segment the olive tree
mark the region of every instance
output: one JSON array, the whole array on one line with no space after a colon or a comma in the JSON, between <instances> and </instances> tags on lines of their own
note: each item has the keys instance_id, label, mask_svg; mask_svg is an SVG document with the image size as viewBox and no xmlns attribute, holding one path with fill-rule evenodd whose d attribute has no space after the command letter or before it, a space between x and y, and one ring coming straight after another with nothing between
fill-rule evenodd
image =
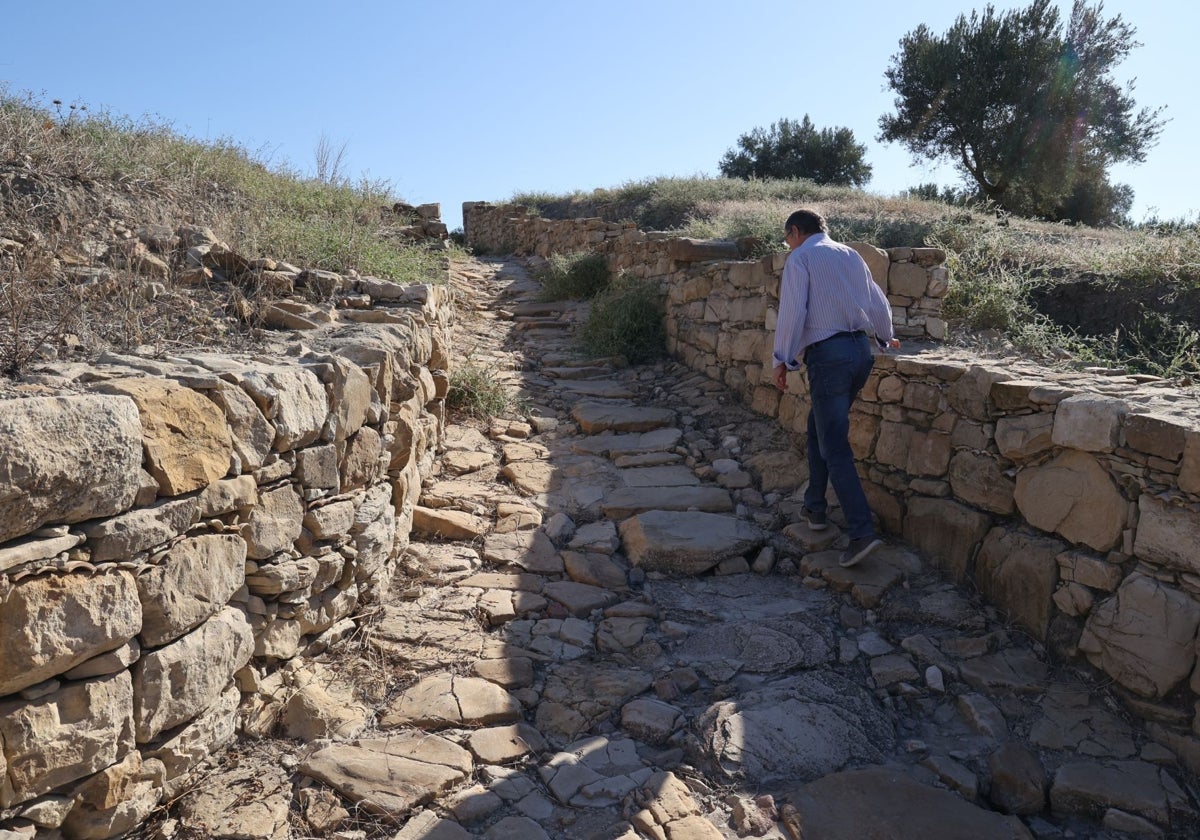
<instances>
[{"instance_id":1,"label":"olive tree","mask_svg":"<svg viewBox=\"0 0 1200 840\"><path fill-rule=\"evenodd\" d=\"M1137 45L1134 28L1118 17L1103 18L1101 4L1091 7L1082 0L1076 0L1065 26L1051 0L1035 0L1029 6L999 14L992 6L961 16L940 36L923 24L904 36L884 76L895 95L895 113L880 118L880 141L902 143L917 159L949 159L982 196L1015 213L1095 223L1109 220L1129 207L1130 188L1108 183L1107 169L1117 161L1142 162L1163 128L1162 109L1136 108L1132 82L1122 87L1113 78L1113 71Z\"/></svg>"}]
</instances>

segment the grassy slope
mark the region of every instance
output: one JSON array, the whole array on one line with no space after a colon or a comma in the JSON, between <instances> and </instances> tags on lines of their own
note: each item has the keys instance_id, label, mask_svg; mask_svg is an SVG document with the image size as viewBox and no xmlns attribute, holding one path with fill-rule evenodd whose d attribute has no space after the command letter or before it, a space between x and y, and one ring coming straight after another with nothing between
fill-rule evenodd
<instances>
[{"instance_id":1,"label":"grassy slope","mask_svg":"<svg viewBox=\"0 0 1200 840\"><path fill-rule=\"evenodd\" d=\"M140 120L9 94L0 84L0 239L18 243L0 247L0 315L9 331L0 344L0 366L12 374L30 361L37 346L77 334L89 350L200 343L225 344L252 331L253 326L224 316L232 297L245 290L229 288L184 289L169 281L154 302L145 300L144 283L106 262L103 251L138 228L153 224L207 226L243 257L281 259L302 268L360 273L405 282L436 280L445 255L406 244L392 234L410 220L388 211L397 200L386 182L336 180L331 183L305 177L287 166L272 166L231 140L199 141L178 134L169 124L148 117ZM109 278L102 294L89 293L65 267L101 267Z\"/></svg>"},{"instance_id":2,"label":"grassy slope","mask_svg":"<svg viewBox=\"0 0 1200 840\"><path fill-rule=\"evenodd\" d=\"M573 195L519 194L512 199L554 219L587 216L636 221L643 228L677 230L687 235L718 238L759 237L761 250L781 250L782 219L799 206L816 207L827 217L835 239L867 241L879 247L929 245L945 248L952 271L952 287L944 307L957 343L1001 340L1037 357L1121 366L1133 371L1181 378L1185 384L1200 376L1200 226L1181 224L1125 229L1099 229L1001 217L985 208L970 208L911 198L875 196L855 189L824 187L805 181L656 178Z\"/></svg>"}]
</instances>

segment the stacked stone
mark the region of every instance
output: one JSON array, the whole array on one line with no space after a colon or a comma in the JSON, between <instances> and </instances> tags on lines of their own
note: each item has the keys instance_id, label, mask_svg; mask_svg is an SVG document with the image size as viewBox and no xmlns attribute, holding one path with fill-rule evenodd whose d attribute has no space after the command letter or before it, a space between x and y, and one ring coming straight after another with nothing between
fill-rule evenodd
<instances>
[{"instance_id":1,"label":"stacked stone","mask_svg":"<svg viewBox=\"0 0 1200 840\"><path fill-rule=\"evenodd\" d=\"M421 204L414 206L401 201L392 206L388 212L392 215L408 221L408 223L392 230L392 234L404 240L446 246L449 238L448 228L441 219L440 204L436 203Z\"/></svg>"},{"instance_id":2,"label":"stacked stone","mask_svg":"<svg viewBox=\"0 0 1200 840\"><path fill-rule=\"evenodd\" d=\"M969 580L1035 637L1066 657L1081 655L1116 681L1140 715L1178 725L1160 730L1196 767L1200 767L1200 742L1191 736L1200 681L1194 677L1200 593L1196 548L1200 541L1200 428L1195 403L1163 383L1096 370L1089 376L1025 370L1017 362L1003 368L972 364L944 356L881 357L852 420L852 445L865 466L868 496L884 524L927 553L957 581ZM791 429L802 431L807 405L802 381L782 401L778 417Z\"/></svg>"},{"instance_id":3,"label":"stacked stone","mask_svg":"<svg viewBox=\"0 0 1200 840\"><path fill-rule=\"evenodd\" d=\"M691 239L638 230L632 223L612 223L597 219L551 220L535 217L522 205L491 205L480 201L463 204L464 226L468 243L496 250L543 257L581 251L606 254L613 270L660 282L669 295L668 325L674 355L706 356L702 366L712 374L747 362L746 379L757 387L770 385L758 377L764 355L746 355L747 345L770 345L785 254L774 254L756 262L742 260L739 245L731 241ZM942 300L948 290L949 276L943 250L932 248L895 248L885 251L865 243L850 243L864 258L892 306L894 331L900 338L939 341L945 338L946 322L940 317ZM719 301L699 311L690 304L703 300L707 306L711 290L720 289L720 298L732 304L732 313ZM717 333L725 335L726 346L718 346ZM743 393L745 382L729 383ZM695 344L690 340L694 329L701 334ZM737 356L727 343L736 342ZM769 346L764 359L770 360Z\"/></svg>"},{"instance_id":4,"label":"stacked stone","mask_svg":"<svg viewBox=\"0 0 1200 840\"><path fill-rule=\"evenodd\" d=\"M183 354L163 362L111 355L99 365L44 368L27 387L37 395L0 404L0 696L0 827L63 830L68 836L109 837L128 830L181 790L190 770L235 735L239 709L253 711L255 689L286 660L322 649L353 630L353 611L385 586L408 536L414 502L444 423L447 300L433 289L397 323L328 331L276 358Z\"/></svg>"},{"instance_id":5,"label":"stacked stone","mask_svg":"<svg viewBox=\"0 0 1200 840\"><path fill-rule=\"evenodd\" d=\"M949 351L918 347L916 355L882 356L852 419L852 445L865 470L867 496L884 526L931 554L956 580L969 580L1038 638L1065 656L1084 656L1125 690L1132 708L1159 723L1159 736L1200 770L1200 675L1194 675L1200 602L1200 404L1164 381L1096 368L1069 375L1014 361L990 366ZM754 262L736 261L733 246L648 235L645 241L610 247L610 259L635 276L660 281L667 294L669 350L678 360L729 387L754 409L803 436L809 404L803 376L793 375L783 397L771 386L771 346L783 253ZM938 314L949 281L942 252L927 248L879 249L853 242L893 304L893 321L901 337L942 338L946 326ZM567 224L586 232L587 220L538 225L509 206L463 205L469 237L503 235L529 253L549 253L559 243L546 232Z\"/></svg>"}]
</instances>

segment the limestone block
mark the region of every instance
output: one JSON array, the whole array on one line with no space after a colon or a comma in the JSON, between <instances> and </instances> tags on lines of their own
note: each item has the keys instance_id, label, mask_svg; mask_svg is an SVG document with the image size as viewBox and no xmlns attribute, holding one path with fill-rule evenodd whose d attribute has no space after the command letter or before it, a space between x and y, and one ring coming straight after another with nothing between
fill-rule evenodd
<instances>
[{"instance_id":1,"label":"limestone block","mask_svg":"<svg viewBox=\"0 0 1200 840\"><path fill-rule=\"evenodd\" d=\"M881 424L879 417L861 412L852 411L850 417L849 441L856 460L865 460L871 456ZM801 461L804 471L803 475L796 479L797 485L807 479L807 461ZM774 482L780 482L783 477L775 475ZM762 489L765 493L770 489L766 485L762 485ZM799 475L793 472L793 476Z\"/></svg>"},{"instance_id":2,"label":"limestone block","mask_svg":"<svg viewBox=\"0 0 1200 840\"><path fill-rule=\"evenodd\" d=\"M315 579L321 565L316 558L305 556L293 559L283 555L274 562L262 564L245 576L246 583L251 593L266 597L273 597L286 592L296 592L307 589Z\"/></svg>"},{"instance_id":3,"label":"limestone block","mask_svg":"<svg viewBox=\"0 0 1200 840\"><path fill-rule=\"evenodd\" d=\"M672 238L668 244L668 252L670 259L679 262L699 262L719 260L724 261L735 261L739 259L739 255L736 243L729 240L706 240L687 238Z\"/></svg>"},{"instance_id":4,"label":"limestone block","mask_svg":"<svg viewBox=\"0 0 1200 840\"><path fill-rule=\"evenodd\" d=\"M417 431L417 409L407 404L391 412L390 417L384 428L385 435L384 440L387 451L392 454L389 470L402 470L416 457Z\"/></svg>"},{"instance_id":5,"label":"limestone block","mask_svg":"<svg viewBox=\"0 0 1200 840\"><path fill-rule=\"evenodd\" d=\"M348 533L354 522L355 511L353 502L348 500L333 503L309 510L305 515L303 522L305 527L318 539L334 539Z\"/></svg>"},{"instance_id":6,"label":"limestone block","mask_svg":"<svg viewBox=\"0 0 1200 840\"><path fill-rule=\"evenodd\" d=\"M1003 468L992 456L967 450L961 450L954 455L949 467L949 478L954 495L961 500L997 514L1008 515L1014 511L1015 481L1006 474Z\"/></svg>"},{"instance_id":7,"label":"limestone block","mask_svg":"<svg viewBox=\"0 0 1200 840\"><path fill-rule=\"evenodd\" d=\"M911 435L905 471L911 475L940 477L946 474L951 454L951 437L947 433L935 431L916 431Z\"/></svg>"},{"instance_id":8,"label":"limestone block","mask_svg":"<svg viewBox=\"0 0 1200 840\"><path fill-rule=\"evenodd\" d=\"M624 549L632 564L646 569L688 574L698 574L729 558L744 555L761 546L766 535L751 523L718 514L693 511L683 512L652 510L629 518L619 524L619 529Z\"/></svg>"},{"instance_id":9,"label":"limestone block","mask_svg":"<svg viewBox=\"0 0 1200 840\"><path fill-rule=\"evenodd\" d=\"M878 439L875 445L875 458L881 464L892 466L903 469L907 467L910 444L915 431L913 427L907 424L888 421L884 421L880 423Z\"/></svg>"},{"instance_id":10,"label":"limestone block","mask_svg":"<svg viewBox=\"0 0 1200 840\"><path fill-rule=\"evenodd\" d=\"M351 343L338 345L334 352L338 355L350 360L366 373L380 403L386 406L392 401L392 384L395 368L393 354L380 344L372 342L359 344Z\"/></svg>"},{"instance_id":11,"label":"limestone block","mask_svg":"<svg viewBox=\"0 0 1200 840\"><path fill-rule=\"evenodd\" d=\"M291 485L285 485L275 489L260 493L258 502L242 532L247 544L247 555L253 559L265 559L276 553L291 548L293 541L300 536L304 514L304 503Z\"/></svg>"},{"instance_id":12,"label":"limestone block","mask_svg":"<svg viewBox=\"0 0 1200 840\"><path fill-rule=\"evenodd\" d=\"M936 386L919 382L909 382L905 387L901 402L903 406L932 414L938 411L942 391Z\"/></svg>"},{"instance_id":13,"label":"limestone block","mask_svg":"<svg viewBox=\"0 0 1200 840\"><path fill-rule=\"evenodd\" d=\"M985 538L976 561L976 579L981 593L1034 635L1039 640L1045 641L1053 609L1052 600L1058 581L1058 566L1056 558L1065 548L1059 541L996 527Z\"/></svg>"},{"instance_id":14,"label":"limestone block","mask_svg":"<svg viewBox=\"0 0 1200 840\"><path fill-rule=\"evenodd\" d=\"M1122 581L1123 573L1120 566L1108 561L1078 550L1073 550L1062 553L1057 559L1060 569L1060 576L1063 580L1076 582L1088 587L1106 592L1114 592Z\"/></svg>"},{"instance_id":15,"label":"limestone block","mask_svg":"<svg viewBox=\"0 0 1200 840\"><path fill-rule=\"evenodd\" d=\"M943 265L938 265L930 269L929 273L930 281L926 291L927 297L934 299L940 299L945 297L949 289L950 277L949 269Z\"/></svg>"},{"instance_id":16,"label":"limestone block","mask_svg":"<svg viewBox=\"0 0 1200 840\"><path fill-rule=\"evenodd\" d=\"M1153 414L1131 413L1125 418L1124 427L1125 441L1130 448L1171 461L1178 460L1183 453L1188 430L1178 418L1159 416Z\"/></svg>"},{"instance_id":17,"label":"limestone block","mask_svg":"<svg viewBox=\"0 0 1200 840\"><path fill-rule=\"evenodd\" d=\"M366 419L372 396L373 387L366 374L358 366L338 357L323 357L323 362L332 370L325 380L328 387L331 408L328 421L333 440L339 442L347 439L362 427Z\"/></svg>"},{"instance_id":18,"label":"limestone block","mask_svg":"<svg viewBox=\"0 0 1200 840\"><path fill-rule=\"evenodd\" d=\"M976 365L972 365L950 385L946 392L946 398L951 407L961 415L974 420L985 421L990 418L990 409L989 396L994 383L1006 381L1014 378L1011 374L1001 370L995 370Z\"/></svg>"},{"instance_id":19,"label":"limestone block","mask_svg":"<svg viewBox=\"0 0 1200 840\"><path fill-rule=\"evenodd\" d=\"M995 440L1000 453L1004 458L1018 462L1029 459L1053 447L1052 434L1054 423L1054 415L1045 411L1033 414L1004 417L997 420L995 435Z\"/></svg>"},{"instance_id":20,"label":"limestone block","mask_svg":"<svg viewBox=\"0 0 1200 840\"><path fill-rule=\"evenodd\" d=\"M9 807L101 770L119 760L133 746L132 731L133 690L128 671L109 676L70 684L55 692L32 701L12 700L0 704L0 734L8 772L0 781L0 806Z\"/></svg>"},{"instance_id":21,"label":"limestone block","mask_svg":"<svg viewBox=\"0 0 1200 840\"><path fill-rule=\"evenodd\" d=\"M269 622L266 627L255 635L253 655L260 658L284 660L292 659L299 651L303 630L301 622L293 619L277 619Z\"/></svg>"},{"instance_id":22,"label":"limestone block","mask_svg":"<svg viewBox=\"0 0 1200 840\"><path fill-rule=\"evenodd\" d=\"M196 497L175 500L166 500L152 507L137 509L84 527L92 551L92 562L127 559L135 554L165 543L183 533L199 520L199 503Z\"/></svg>"},{"instance_id":23,"label":"limestone block","mask_svg":"<svg viewBox=\"0 0 1200 840\"><path fill-rule=\"evenodd\" d=\"M234 534L208 534L184 540L171 547L163 561L137 577L137 585L142 607L141 640L148 647L158 647L193 629L222 609L245 581L246 543Z\"/></svg>"},{"instance_id":24,"label":"limestone block","mask_svg":"<svg viewBox=\"0 0 1200 840\"><path fill-rule=\"evenodd\" d=\"M134 688L137 699L134 712L137 741L142 744L151 741L164 731L187 721L209 706L225 691L234 673L248 662L254 650L253 635L243 613L237 609L226 607L195 630L167 646L145 654L134 668Z\"/></svg>"},{"instance_id":25,"label":"limestone block","mask_svg":"<svg viewBox=\"0 0 1200 840\"><path fill-rule=\"evenodd\" d=\"M1015 499L1020 512L1029 523L1043 530L1060 534L1072 543L1087 545L1099 551L1109 550L1118 544L1125 526L1126 503L1109 474L1092 455L1076 450L1068 450L1044 465L1024 468L1017 476Z\"/></svg>"},{"instance_id":26,"label":"limestone block","mask_svg":"<svg viewBox=\"0 0 1200 840\"><path fill-rule=\"evenodd\" d=\"M764 330L740 329L730 335L727 351L729 359L742 362L752 362L761 358L771 349L772 336ZM719 351L720 355L724 356L724 352Z\"/></svg>"},{"instance_id":27,"label":"limestone block","mask_svg":"<svg viewBox=\"0 0 1200 840\"><path fill-rule=\"evenodd\" d=\"M1134 553L1143 560L1200 575L1200 513L1193 509L1172 506L1160 498L1143 493L1138 499L1139 519L1134 542Z\"/></svg>"},{"instance_id":28,"label":"limestone block","mask_svg":"<svg viewBox=\"0 0 1200 840\"><path fill-rule=\"evenodd\" d=\"M1109 674L1123 686L1143 697L1154 698L1163 697L1188 676L1195 662L1195 636L1200 623L1200 604L1184 593L1146 575L1135 572L1127 577L1115 595L1101 602L1093 608L1079 643L1079 648L1095 666Z\"/></svg>"},{"instance_id":29,"label":"limestone block","mask_svg":"<svg viewBox=\"0 0 1200 840\"><path fill-rule=\"evenodd\" d=\"M371 813L384 815L396 820L406 816L416 807L433 800L435 796L458 785L471 775L473 762L468 751L437 735L417 732L401 734L379 739L357 740L350 744L334 744L318 750L301 763L299 771L323 782ZM413 838L439 836L438 828L401 833ZM445 837L462 836L446 832Z\"/></svg>"},{"instance_id":30,"label":"limestone block","mask_svg":"<svg viewBox=\"0 0 1200 840\"><path fill-rule=\"evenodd\" d=\"M904 513L904 505L897 495L886 488L871 481L863 481L863 489L870 509L879 519L880 524L884 531L891 533L899 533L903 527Z\"/></svg>"},{"instance_id":31,"label":"limestone block","mask_svg":"<svg viewBox=\"0 0 1200 840\"><path fill-rule=\"evenodd\" d=\"M46 523L72 523L102 516L112 516L130 508L137 496L142 455L142 429L135 404L120 396L72 396L51 398L38 397L0 402L0 543L29 533Z\"/></svg>"},{"instance_id":32,"label":"limestone block","mask_svg":"<svg viewBox=\"0 0 1200 840\"><path fill-rule=\"evenodd\" d=\"M990 398L997 409L1004 411L1024 411L1038 408L1031 398L1032 393L1046 384L1036 380L1011 380L996 383L991 387Z\"/></svg>"},{"instance_id":33,"label":"limestone block","mask_svg":"<svg viewBox=\"0 0 1200 840\"><path fill-rule=\"evenodd\" d=\"M340 481L340 492L344 493L367 486L377 478L380 468L380 457L383 451L383 441L377 430L365 425L347 441L345 452L339 465Z\"/></svg>"},{"instance_id":34,"label":"limestone block","mask_svg":"<svg viewBox=\"0 0 1200 840\"><path fill-rule=\"evenodd\" d=\"M846 242L845 245L858 253L867 265L873 280L886 295L888 293L889 271L891 264L887 252L883 250L864 242Z\"/></svg>"},{"instance_id":35,"label":"limestone block","mask_svg":"<svg viewBox=\"0 0 1200 840\"><path fill-rule=\"evenodd\" d=\"M1200 431L1192 431L1187 432L1178 483L1180 490L1195 495L1200 495Z\"/></svg>"},{"instance_id":36,"label":"limestone block","mask_svg":"<svg viewBox=\"0 0 1200 840\"><path fill-rule=\"evenodd\" d=\"M121 836L143 823L158 804L162 796L161 780L164 771L160 762L151 759L144 762L140 753L134 749L119 763L106 768L79 785L74 790L76 802L62 826L66 836L83 840L87 838L105 838Z\"/></svg>"},{"instance_id":37,"label":"limestone block","mask_svg":"<svg viewBox=\"0 0 1200 840\"><path fill-rule=\"evenodd\" d=\"M1068 582L1055 591L1053 598L1055 603L1064 614L1071 617L1086 616L1091 609L1094 602L1094 596L1088 588L1078 583Z\"/></svg>"},{"instance_id":38,"label":"limestone block","mask_svg":"<svg viewBox=\"0 0 1200 840\"><path fill-rule=\"evenodd\" d=\"M245 391L235 385L221 381L217 388L209 392L209 396L222 410L231 433L233 450L241 462L243 471L252 472L262 466L271 449L275 435L274 428Z\"/></svg>"},{"instance_id":39,"label":"limestone block","mask_svg":"<svg viewBox=\"0 0 1200 840\"><path fill-rule=\"evenodd\" d=\"M929 284L929 275L927 270L923 267L910 262L898 262L892 264L889 269L887 287L889 294L918 298L924 295Z\"/></svg>"},{"instance_id":40,"label":"limestone block","mask_svg":"<svg viewBox=\"0 0 1200 840\"><path fill-rule=\"evenodd\" d=\"M992 522L989 516L951 500L926 498L915 496L908 500L903 532L905 540L917 546L941 568L959 582L966 579L976 549L987 534Z\"/></svg>"},{"instance_id":41,"label":"limestone block","mask_svg":"<svg viewBox=\"0 0 1200 840\"><path fill-rule=\"evenodd\" d=\"M27 578L13 585L0 610L0 695L10 694L62 673L88 659L121 646L137 635L143 621L134 577L126 570L100 574L75 573Z\"/></svg>"},{"instance_id":42,"label":"limestone block","mask_svg":"<svg viewBox=\"0 0 1200 840\"><path fill-rule=\"evenodd\" d=\"M210 485L199 496L199 516L205 519L250 507L257 501L257 486L252 476L242 475L235 478L219 480Z\"/></svg>"},{"instance_id":43,"label":"limestone block","mask_svg":"<svg viewBox=\"0 0 1200 840\"><path fill-rule=\"evenodd\" d=\"M127 396L135 402L141 420L146 468L158 481L161 495L176 496L202 488L225 475L229 468L232 451L232 440L222 412L215 404L199 393L172 381L153 378L131 378L102 383L97 388L104 393Z\"/></svg>"},{"instance_id":44,"label":"limestone block","mask_svg":"<svg viewBox=\"0 0 1200 840\"><path fill-rule=\"evenodd\" d=\"M325 424L329 409L327 397L324 387L311 370L298 367L273 366L249 370L239 375L239 384L248 393L265 417L273 424L276 434L271 447L276 451L287 451L309 445L318 439Z\"/></svg>"},{"instance_id":45,"label":"limestone block","mask_svg":"<svg viewBox=\"0 0 1200 840\"><path fill-rule=\"evenodd\" d=\"M1111 452L1119 444L1121 424L1128 410L1127 404L1119 399L1091 394L1081 394L1066 398L1059 403L1056 410L1052 438L1054 445L1094 452Z\"/></svg>"},{"instance_id":46,"label":"limestone block","mask_svg":"<svg viewBox=\"0 0 1200 840\"><path fill-rule=\"evenodd\" d=\"M70 680L79 680L108 675L125 670L140 658L141 652L141 646L135 638L115 649L91 658L65 672L63 676Z\"/></svg>"},{"instance_id":47,"label":"limestone block","mask_svg":"<svg viewBox=\"0 0 1200 840\"><path fill-rule=\"evenodd\" d=\"M306 489L320 489L337 491L340 483L337 448L332 444L310 447L297 451L295 476Z\"/></svg>"}]
</instances>

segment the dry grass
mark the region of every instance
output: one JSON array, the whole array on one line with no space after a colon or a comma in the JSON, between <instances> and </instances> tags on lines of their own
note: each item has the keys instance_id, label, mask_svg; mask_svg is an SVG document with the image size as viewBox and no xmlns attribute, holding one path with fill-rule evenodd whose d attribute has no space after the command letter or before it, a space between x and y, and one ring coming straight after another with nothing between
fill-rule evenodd
<instances>
[{"instance_id":1,"label":"dry grass","mask_svg":"<svg viewBox=\"0 0 1200 840\"><path fill-rule=\"evenodd\" d=\"M848 188L822 187L803 180L781 181L661 178L629 183L613 189L567 195L521 194L512 199L556 218L593 215L612 220L652 221L690 236L730 239L756 237L758 254L781 250L782 221L799 205L815 208L826 216L834 239L867 242L882 248L927 245L946 249L953 283L944 310L951 320L951 341L970 344L982 337L1001 340L1038 358L1105 364L1176 378L1184 385L1200 378L1200 223L1175 222L1102 229L1051 223L1002 215L987 206L966 206L903 196L883 197Z\"/></svg>"},{"instance_id":2,"label":"dry grass","mask_svg":"<svg viewBox=\"0 0 1200 840\"><path fill-rule=\"evenodd\" d=\"M67 339L88 351L146 349L162 351L177 346L244 344L255 337L255 290L217 283L181 288L169 277L146 278L102 253L141 226L191 224L206 226L243 257L284 260L303 268L362 273L403 282L437 282L444 277L446 254L402 242L397 233L409 220L390 212L397 199L386 182L329 177L336 160L326 162L324 177L306 177L287 165L271 163L269 152L252 153L231 140L199 141L177 132L170 123L154 117L134 119L79 105L12 95L0 83L0 306L7 336L0 338L0 368L10 374L51 353ZM182 253L161 255L176 268L182 264Z\"/></svg>"}]
</instances>

